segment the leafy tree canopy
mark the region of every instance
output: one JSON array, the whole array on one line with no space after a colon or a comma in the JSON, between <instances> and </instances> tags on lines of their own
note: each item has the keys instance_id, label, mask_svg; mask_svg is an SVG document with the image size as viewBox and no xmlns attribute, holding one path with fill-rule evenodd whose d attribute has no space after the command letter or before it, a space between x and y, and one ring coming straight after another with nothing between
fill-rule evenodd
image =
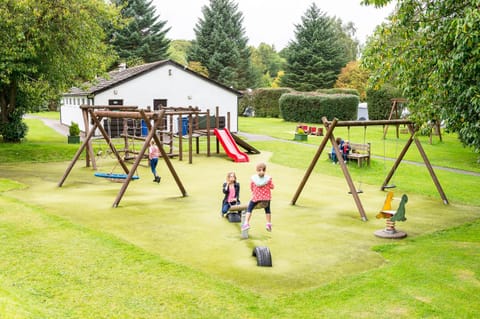
<instances>
[{"instance_id":1,"label":"leafy tree canopy","mask_svg":"<svg viewBox=\"0 0 480 319\"><path fill-rule=\"evenodd\" d=\"M245 31L242 25L243 19L243 14L238 11L238 5L230 0L210 0L209 5L202 8L203 18L199 18L194 30L196 37L190 49L187 54L187 60L191 62L195 61L206 67L210 78L219 82L225 85L234 87L238 89L244 89L250 86L253 82L252 71L250 65L250 52L247 45L248 39L245 35Z\"/></svg>"},{"instance_id":2,"label":"leafy tree canopy","mask_svg":"<svg viewBox=\"0 0 480 319\"><path fill-rule=\"evenodd\" d=\"M342 37L339 37L340 28L336 19L329 17L318 8L314 2L301 18L302 23L295 26L295 35L296 39L289 44L285 51L287 58L287 63L284 76L282 78L282 86L291 87L301 91L312 91L319 88L332 88L341 69L348 62L349 57Z\"/></svg>"},{"instance_id":3,"label":"leafy tree canopy","mask_svg":"<svg viewBox=\"0 0 480 319\"><path fill-rule=\"evenodd\" d=\"M473 147L476 151L480 151L480 25L480 0L445 0L439 1L417 0L400 0L394 13L389 22L379 27L367 43L363 56L363 64L372 71L371 85L379 88L386 80L398 86L409 101L409 109L419 123L432 120L445 120L447 129L459 133L460 140L466 145ZM372 0L363 2L383 6L387 1Z\"/></svg>"},{"instance_id":4,"label":"leafy tree canopy","mask_svg":"<svg viewBox=\"0 0 480 319\"><path fill-rule=\"evenodd\" d=\"M359 92L361 101L365 101L366 97L366 84L368 81L369 75L367 71L360 66L358 61L350 61L341 71L339 75L335 84L335 88L350 88L355 89Z\"/></svg>"},{"instance_id":5,"label":"leafy tree canopy","mask_svg":"<svg viewBox=\"0 0 480 319\"><path fill-rule=\"evenodd\" d=\"M111 62L111 57L108 53L108 48L104 41L105 37L104 27L115 22L116 10L102 0L78 0L74 1L64 0L2 0L0 11L0 87L0 132L5 140L18 142L27 130L20 134L15 134L10 138L5 138L12 127L8 125L17 121L25 111L46 104L48 99L56 96L79 80L93 78Z\"/></svg>"},{"instance_id":6,"label":"leafy tree canopy","mask_svg":"<svg viewBox=\"0 0 480 319\"><path fill-rule=\"evenodd\" d=\"M251 57L252 67L254 71L257 76L257 84L253 87L271 87L273 83L275 77L278 76L278 72L284 69L285 65L285 59L281 57L276 51L273 45L268 45L264 43L260 43L258 48L251 47Z\"/></svg>"},{"instance_id":7,"label":"leafy tree canopy","mask_svg":"<svg viewBox=\"0 0 480 319\"><path fill-rule=\"evenodd\" d=\"M171 59L183 65L187 65L188 63L186 59L186 53L191 45L192 43L191 41L187 40L172 40L169 47L168 52L170 59Z\"/></svg>"},{"instance_id":8,"label":"leafy tree canopy","mask_svg":"<svg viewBox=\"0 0 480 319\"><path fill-rule=\"evenodd\" d=\"M145 0L115 0L114 2L121 7L121 15L129 21L126 26L113 32L112 42L119 57L131 65L131 61L152 62L167 58L170 40L165 37L170 28L165 29L166 21L162 21L158 20L159 16L156 15L155 9L152 4L153 0L149 1Z\"/></svg>"}]
</instances>

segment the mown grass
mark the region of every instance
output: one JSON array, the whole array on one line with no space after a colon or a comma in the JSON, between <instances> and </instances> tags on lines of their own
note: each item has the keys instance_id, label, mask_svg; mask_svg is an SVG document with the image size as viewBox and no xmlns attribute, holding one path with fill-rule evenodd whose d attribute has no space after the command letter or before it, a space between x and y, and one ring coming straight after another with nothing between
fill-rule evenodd
<instances>
[{"instance_id":1,"label":"mown grass","mask_svg":"<svg viewBox=\"0 0 480 319\"><path fill-rule=\"evenodd\" d=\"M442 132L442 141L440 141L438 136L432 136L432 145L428 136L417 135L432 164L440 166L453 168L476 172L480 172L479 154L472 151L472 149L466 148L461 145L456 134ZM387 158L396 158L404 147L410 135L408 134L400 134L397 140L394 126L389 126L386 139L383 139L384 126L370 126L365 129L364 127L352 127L349 129L345 127L339 127L335 128L334 133L335 137L341 137L355 143L371 143L371 151L374 156L380 157L380 159ZM244 132L270 136L284 140L293 140L296 123L289 122L276 118L251 118L239 117L239 124L240 131ZM421 156L413 142L403 159L423 163ZM310 135L307 142L301 142L306 144L319 145L323 137ZM324 125L316 124L306 123L306 125L320 127ZM330 152L331 146L329 142L325 151Z\"/></svg>"},{"instance_id":2,"label":"mown grass","mask_svg":"<svg viewBox=\"0 0 480 319\"><path fill-rule=\"evenodd\" d=\"M376 240L371 233L381 225L374 220L362 224L352 210L350 199L341 188L344 182L340 169L324 159L320 160L296 207L286 205L305 168L311 160L315 147L277 142L251 142L264 152L272 152L269 168L274 175L277 187L274 193L274 232L268 237L255 230L262 225L255 224L250 241L240 242L235 227L215 218L219 199L207 197L219 192L214 186L221 183L227 169L235 169L239 176L247 176L253 171L252 164L230 164L219 156L208 159L196 155L193 166L182 162L174 162L191 196L184 199L178 198L178 190L166 172L157 193L149 183L142 182L131 185L122 206L117 209L108 208L120 185L91 179L91 172L78 165L62 189L54 187L67 163L39 164L37 151L48 152L49 139L59 137L39 123L32 129L25 144L34 143L34 147L23 154L23 164L17 166L15 161L0 164L0 225L2 244L0 251L0 318L386 318L475 318L480 311L480 237L479 207L463 207L479 191L478 178L462 184L465 175L439 176L452 206L438 205L438 195L423 166L405 165L396 177L399 192L411 187L406 224L400 224L410 230L407 239L396 242ZM366 207L380 207L383 194L371 193L372 186L383 180L383 160L374 159L370 168L349 168L357 183L361 181L368 192L362 196ZM243 254L258 243L267 243L273 251L274 265L272 269L257 267ZM46 132L42 142L31 141L31 134L41 136L35 130ZM71 154L58 152L55 161L71 159ZM149 178L148 168L141 168L142 178ZM434 200L427 200L420 195L429 192ZM452 193L457 187L467 195ZM253 222L263 222L260 213ZM262 161L266 154L251 158ZM60 143L69 148L63 136Z\"/></svg>"}]
</instances>

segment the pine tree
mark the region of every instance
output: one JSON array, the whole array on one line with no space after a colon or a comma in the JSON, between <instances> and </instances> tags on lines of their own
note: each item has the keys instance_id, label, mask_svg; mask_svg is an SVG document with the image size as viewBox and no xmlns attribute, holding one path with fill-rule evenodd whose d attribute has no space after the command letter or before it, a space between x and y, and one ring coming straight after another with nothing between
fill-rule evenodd
<instances>
[{"instance_id":1,"label":"pine tree","mask_svg":"<svg viewBox=\"0 0 480 319\"><path fill-rule=\"evenodd\" d=\"M130 22L122 29L115 31L113 35L112 41L117 53L121 59L127 61L127 63L134 61L146 62L147 63L168 58L168 51L170 40L166 38L166 34L171 28L164 29L166 22L158 20L159 16L156 15L155 9L152 5L153 1L141 0L115 0L115 4L124 6L121 12L124 18L130 19Z\"/></svg>"},{"instance_id":2,"label":"pine tree","mask_svg":"<svg viewBox=\"0 0 480 319\"><path fill-rule=\"evenodd\" d=\"M285 51L287 56L287 64L285 70L285 74L282 78L282 86L289 87L302 91L311 91L320 88L332 88L341 69L348 61L344 46L338 36L338 31L336 20L327 16L313 2L302 18L302 23L295 26L295 32L296 40L291 42Z\"/></svg>"},{"instance_id":3,"label":"pine tree","mask_svg":"<svg viewBox=\"0 0 480 319\"><path fill-rule=\"evenodd\" d=\"M252 71L250 65L250 52L247 45L248 39L245 35L245 31L242 25L243 19L242 13L238 11L238 5L230 0L210 0L209 6L202 7L203 19L199 18L194 30L196 38L187 54L187 60L190 62L197 62L206 67L210 78L219 82L225 85L240 89L244 89L250 86L253 82Z\"/></svg>"}]
</instances>

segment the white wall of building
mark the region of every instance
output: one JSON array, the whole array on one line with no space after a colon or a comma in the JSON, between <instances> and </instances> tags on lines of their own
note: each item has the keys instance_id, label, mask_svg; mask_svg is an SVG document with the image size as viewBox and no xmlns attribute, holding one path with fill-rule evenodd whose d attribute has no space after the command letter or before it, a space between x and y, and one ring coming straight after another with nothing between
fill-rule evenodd
<instances>
[{"instance_id":1,"label":"white wall of building","mask_svg":"<svg viewBox=\"0 0 480 319\"><path fill-rule=\"evenodd\" d=\"M197 107L202 111L210 110L210 114L214 116L216 107L219 106L219 115L227 117L227 112L230 112L230 130L234 132L238 131L237 109L238 99L237 95L231 91L193 74L174 64L167 63L155 69L137 76L97 94L91 102L95 105L108 105L108 101L114 99L123 100L123 105L133 105L142 108L153 107L153 99L167 99L167 107ZM69 97L63 97L61 112L61 119L63 124L70 125L71 121L79 123L80 129L84 130L83 120L79 105L82 98L87 103L86 97Z\"/></svg>"}]
</instances>

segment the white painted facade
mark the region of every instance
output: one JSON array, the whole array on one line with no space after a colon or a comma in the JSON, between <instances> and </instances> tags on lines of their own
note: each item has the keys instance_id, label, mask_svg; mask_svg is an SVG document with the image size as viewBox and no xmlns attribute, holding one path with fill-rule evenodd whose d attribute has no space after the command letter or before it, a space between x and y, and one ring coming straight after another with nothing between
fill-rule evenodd
<instances>
[{"instance_id":1,"label":"white painted facade","mask_svg":"<svg viewBox=\"0 0 480 319\"><path fill-rule=\"evenodd\" d=\"M82 131L84 131L84 124L80 105L84 104L93 105L109 105L110 100L122 100L122 105L135 106L142 108L153 107L154 100L162 99L167 101L167 107L197 107L202 111L209 110L211 115L215 115L216 107L219 106L219 116L224 116L227 120L227 113L230 112L230 129L233 133L238 131L238 101L241 93L206 78L190 70L186 69L174 61L160 61L150 64L154 66L139 73L115 82L114 76L120 72L131 71L135 68L114 72L111 78L104 87L89 89L82 91L78 89L74 89L63 95L61 103L61 123L69 126L73 120L78 123Z\"/></svg>"}]
</instances>

